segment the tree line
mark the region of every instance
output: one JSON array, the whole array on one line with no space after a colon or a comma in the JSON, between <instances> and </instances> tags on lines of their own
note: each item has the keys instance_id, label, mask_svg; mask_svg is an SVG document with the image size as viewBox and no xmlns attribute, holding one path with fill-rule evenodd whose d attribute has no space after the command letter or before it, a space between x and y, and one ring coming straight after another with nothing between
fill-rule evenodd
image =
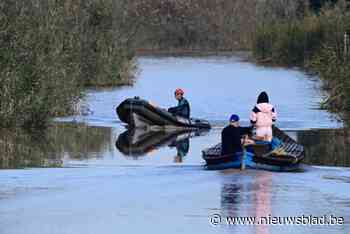
<instances>
[{"instance_id":1,"label":"tree line","mask_svg":"<svg viewBox=\"0 0 350 234\"><path fill-rule=\"evenodd\" d=\"M318 74L324 81L324 88L328 91L329 97L322 103L321 107L346 113L350 110L349 50L344 36L347 31L350 35L350 0L344 0L234 0L148 0L139 5L146 10L141 12L145 14L154 13L141 28L137 43L139 48L170 51L177 49L195 51L230 51L240 49L251 50L258 61L277 63L281 65L298 65Z\"/></svg>"},{"instance_id":2,"label":"tree line","mask_svg":"<svg viewBox=\"0 0 350 234\"><path fill-rule=\"evenodd\" d=\"M37 128L44 127L51 117L74 113L78 103L84 95L84 88L88 86L111 86L133 84L133 75L137 68L135 61L136 49L169 50L175 49L229 51L240 49L252 50L256 58L265 61L281 61L286 64L301 64L311 68L320 74L330 92L330 98L325 102L326 106L342 110L349 108L348 91L348 67L349 59L344 59L342 52L344 45L343 34L349 26L348 1L344 0L234 0L140 0L136 1L124 0L26 0L1 0L0 5L0 127L14 127Z\"/></svg>"}]
</instances>

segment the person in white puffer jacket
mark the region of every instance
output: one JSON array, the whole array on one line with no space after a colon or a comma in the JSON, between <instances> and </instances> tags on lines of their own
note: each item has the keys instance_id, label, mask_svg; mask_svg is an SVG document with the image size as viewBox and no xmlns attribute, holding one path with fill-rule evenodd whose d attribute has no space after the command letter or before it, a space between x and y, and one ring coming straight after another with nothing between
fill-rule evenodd
<instances>
[{"instance_id":1,"label":"person in white puffer jacket","mask_svg":"<svg viewBox=\"0 0 350 234\"><path fill-rule=\"evenodd\" d=\"M258 95L257 103L253 109L250 115L250 119L251 123L255 126L256 130L256 139L258 140L267 141L271 142L273 137L272 130L272 126L274 122L275 122L277 118L277 114L275 109L273 105L269 103L269 98L266 92L261 92L259 96Z\"/></svg>"}]
</instances>

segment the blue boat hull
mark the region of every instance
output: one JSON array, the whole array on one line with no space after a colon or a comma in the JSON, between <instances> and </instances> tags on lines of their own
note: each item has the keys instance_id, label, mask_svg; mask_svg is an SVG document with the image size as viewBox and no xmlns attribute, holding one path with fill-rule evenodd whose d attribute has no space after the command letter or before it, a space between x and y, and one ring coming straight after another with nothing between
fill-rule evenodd
<instances>
[{"instance_id":1,"label":"blue boat hull","mask_svg":"<svg viewBox=\"0 0 350 234\"><path fill-rule=\"evenodd\" d=\"M245 167L251 169L274 171L283 172L296 171L300 169L300 164L295 164L287 166L272 165L260 163L257 163L253 161L254 155L253 153L247 152L245 154L244 161ZM206 165L207 170L214 170L235 169L240 169L241 167L241 160L242 155L238 156L240 157L232 157L233 160L231 162L227 162L219 164Z\"/></svg>"}]
</instances>

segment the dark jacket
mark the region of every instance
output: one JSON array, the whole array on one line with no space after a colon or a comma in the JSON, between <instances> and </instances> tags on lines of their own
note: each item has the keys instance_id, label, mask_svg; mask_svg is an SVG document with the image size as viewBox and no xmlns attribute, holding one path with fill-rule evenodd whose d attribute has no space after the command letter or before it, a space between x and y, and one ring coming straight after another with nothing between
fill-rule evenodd
<instances>
[{"instance_id":1,"label":"dark jacket","mask_svg":"<svg viewBox=\"0 0 350 234\"><path fill-rule=\"evenodd\" d=\"M223 129L221 135L222 148L221 149L221 155L229 155L234 154L238 152L242 152L243 150L241 143L241 139L243 135L250 134L251 134L252 129L249 127L235 127L231 125L229 125Z\"/></svg>"},{"instance_id":2,"label":"dark jacket","mask_svg":"<svg viewBox=\"0 0 350 234\"><path fill-rule=\"evenodd\" d=\"M184 98L183 98L178 101L178 105L176 107L172 107L168 109L168 112L172 113L174 115L180 116L184 118L190 118L190 106L188 101Z\"/></svg>"}]
</instances>

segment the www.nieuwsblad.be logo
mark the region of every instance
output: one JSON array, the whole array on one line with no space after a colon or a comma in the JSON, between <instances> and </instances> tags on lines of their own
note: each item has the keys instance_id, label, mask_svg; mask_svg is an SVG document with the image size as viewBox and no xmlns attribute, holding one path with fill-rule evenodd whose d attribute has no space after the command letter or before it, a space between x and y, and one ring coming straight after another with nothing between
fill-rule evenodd
<instances>
[{"instance_id":1,"label":"www.nieuwsblad.be logo","mask_svg":"<svg viewBox=\"0 0 350 234\"><path fill-rule=\"evenodd\" d=\"M223 225L343 225L345 221L343 217L339 217L332 215L315 216L311 215L291 216L282 217L269 215L264 217L242 216L236 216L238 217L230 216L223 216L219 214L214 214L209 216L209 221L210 225L214 226Z\"/></svg>"}]
</instances>

